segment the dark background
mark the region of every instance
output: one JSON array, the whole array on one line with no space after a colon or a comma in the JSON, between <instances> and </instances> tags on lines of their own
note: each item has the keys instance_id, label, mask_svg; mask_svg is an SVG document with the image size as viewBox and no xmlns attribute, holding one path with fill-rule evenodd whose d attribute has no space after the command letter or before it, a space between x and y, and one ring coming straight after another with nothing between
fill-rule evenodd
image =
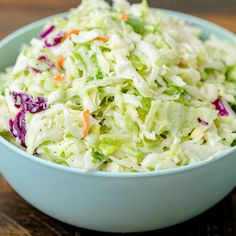
<instances>
[{"instance_id":1,"label":"dark background","mask_svg":"<svg viewBox=\"0 0 236 236\"><path fill-rule=\"evenodd\" d=\"M104 235L103 233L97 233L75 228L56 221L44 215L29 205L17 195L0 175L0 236L55 236ZM139 235L177 236L236 236L236 189L230 194L224 200L211 209L199 216L185 223L166 229ZM30 23L41 18L66 11L70 8L78 5L80 1L74 0L0 0L0 40L10 33L26 24ZM232 31L236 32L236 0L149 0L150 6L176 10L192 14L207 19L225 27ZM1 61L5 58L0 58Z\"/></svg>"}]
</instances>

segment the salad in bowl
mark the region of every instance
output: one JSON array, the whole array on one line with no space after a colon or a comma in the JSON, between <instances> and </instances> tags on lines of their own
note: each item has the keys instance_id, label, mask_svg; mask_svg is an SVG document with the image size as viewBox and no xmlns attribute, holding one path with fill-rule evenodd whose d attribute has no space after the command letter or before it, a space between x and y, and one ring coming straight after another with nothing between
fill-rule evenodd
<instances>
[{"instance_id":1,"label":"salad in bowl","mask_svg":"<svg viewBox=\"0 0 236 236\"><path fill-rule=\"evenodd\" d=\"M199 27L183 20L178 19L156 9L149 8L145 0L141 3L132 5L124 0L115 0L112 6L102 0L84 0L78 8L71 10L67 17L57 17L47 23L39 36L32 39L30 44L23 46L15 64L0 75L0 135L37 158L42 158L59 164L89 171L118 172L144 172L175 168L214 158L215 154L229 149L236 144L236 117L234 111L236 103L236 43L220 39L214 35L206 36Z\"/></svg>"}]
</instances>

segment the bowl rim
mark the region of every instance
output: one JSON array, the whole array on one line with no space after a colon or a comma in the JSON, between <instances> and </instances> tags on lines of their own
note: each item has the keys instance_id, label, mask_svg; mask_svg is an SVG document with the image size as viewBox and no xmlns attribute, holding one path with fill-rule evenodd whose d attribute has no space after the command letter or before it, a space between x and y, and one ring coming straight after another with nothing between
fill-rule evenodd
<instances>
[{"instance_id":1,"label":"bowl rim","mask_svg":"<svg viewBox=\"0 0 236 236\"><path fill-rule=\"evenodd\" d=\"M119 173L95 171L88 171L80 169L73 167L69 167L54 163L27 153L26 151L7 141L7 140L0 136L0 143L8 149L18 154L20 158L25 158L33 162L37 163L46 167L54 169L60 171L64 171L68 173L85 175L85 176L113 178L132 178L149 177L162 176L181 173L194 170L219 161L236 151L236 146L234 147L216 154L212 158L195 163L184 166L174 168L155 171L145 172ZM232 40L236 39L236 35L232 32L218 25L198 17L183 13L175 11L165 9L157 8L153 8L164 12L168 15L173 16L179 19L186 20L197 25L205 25L208 30L213 31L217 31L222 34L226 36ZM69 12L61 13L47 17L29 24L17 30L10 34L0 41L0 49L7 43L20 35L29 31L44 24L48 21L56 17L61 17L66 16Z\"/></svg>"}]
</instances>

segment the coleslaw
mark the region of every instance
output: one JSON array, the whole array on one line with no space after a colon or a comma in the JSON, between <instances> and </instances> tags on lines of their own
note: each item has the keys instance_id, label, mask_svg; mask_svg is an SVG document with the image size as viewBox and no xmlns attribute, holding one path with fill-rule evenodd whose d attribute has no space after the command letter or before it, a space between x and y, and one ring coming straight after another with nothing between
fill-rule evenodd
<instances>
[{"instance_id":1,"label":"coleslaw","mask_svg":"<svg viewBox=\"0 0 236 236\"><path fill-rule=\"evenodd\" d=\"M0 75L0 134L9 141L37 157L63 165L83 169L88 171L131 172L156 171L163 169L174 168L213 158L215 154L230 148L236 144L236 117L234 111L236 103L236 43L222 40L213 35L203 39L201 29L189 23L172 17L159 10L149 8L145 0L141 3L132 5L124 0L113 0L113 6L102 0L84 0L78 8L72 9L66 18L58 17L47 23L39 37L33 38L30 44L24 46L14 66L8 69Z\"/></svg>"}]
</instances>

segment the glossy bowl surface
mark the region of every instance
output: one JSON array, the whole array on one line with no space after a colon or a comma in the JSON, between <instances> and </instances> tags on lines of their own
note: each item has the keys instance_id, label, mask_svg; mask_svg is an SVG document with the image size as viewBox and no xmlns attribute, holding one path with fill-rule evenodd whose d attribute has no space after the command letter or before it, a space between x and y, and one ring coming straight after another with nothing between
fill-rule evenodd
<instances>
[{"instance_id":1,"label":"glossy bowl surface","mask_svg":"<svg viewBox=\"0 0 236 236\"><path fill-rule=\"evenodd\" d=\"M17 192L31 204L45 213L59 220L76 226L94 230L110 232L137 232L153 230L173 225L187 220L201 213L211 207L225 197L236 186L236 149L234 148L218 155L212 161L205 161L180 168L148 173L131 173L127 174L94 172L90 173L84 171L57 165L35 157L24 152L0 137L0 171ZM32 37L38 35L48 18L29 25L15 32L0 42L0 71L9 66L13 65L23 43L28 43ZM224 39L235 40L234 34L220 27L201 19L189 15L165 10L168 14L185 20L202 28L204 33L205 37L212 33Z\"/></svg>"}]
</instances>

